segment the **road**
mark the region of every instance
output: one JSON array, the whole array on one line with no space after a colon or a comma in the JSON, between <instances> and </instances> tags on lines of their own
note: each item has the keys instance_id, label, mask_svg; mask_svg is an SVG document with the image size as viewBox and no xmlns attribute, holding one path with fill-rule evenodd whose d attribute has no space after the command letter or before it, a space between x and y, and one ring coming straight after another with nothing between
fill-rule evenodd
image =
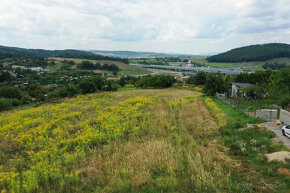
<instances>
[{"instance_id":1,"label":"road","mask_svg":"<svg viewBox=\"0 0 290 193\"><path fill-rule=\"evenodd\" d=\"M274 124L276 123L271 122L264 122L266 123L262 123L261 125L266 128L274 132L275 132L276 135L278 139L284 143L289 149L290 147L290 138L287 137L282 135L281 127L283 126L279 125Z\"/></svg>"}]
</instances>

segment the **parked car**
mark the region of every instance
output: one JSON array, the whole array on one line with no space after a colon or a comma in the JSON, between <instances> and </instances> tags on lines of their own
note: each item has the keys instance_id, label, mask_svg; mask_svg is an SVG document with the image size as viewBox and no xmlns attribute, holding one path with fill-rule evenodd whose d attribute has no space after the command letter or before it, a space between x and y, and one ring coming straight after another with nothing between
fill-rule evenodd
<instances>
[{"instance_id":1,"label":"parked car","mask_svg":"<svg viewBox=\"0 0 290 193\"><path fill-rule=\"evenodd\" d=\"M285 136L290 137L290 125L286 126L283 126L282 129L282 134Z\"/></svg>"}]
</instances>

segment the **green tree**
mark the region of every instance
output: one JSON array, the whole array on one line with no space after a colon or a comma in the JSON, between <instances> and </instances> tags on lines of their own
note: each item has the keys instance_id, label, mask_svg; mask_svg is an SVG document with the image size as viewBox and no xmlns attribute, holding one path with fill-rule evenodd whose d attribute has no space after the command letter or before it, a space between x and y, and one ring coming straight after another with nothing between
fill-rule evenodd
<instances>
[{"instance_id":1,"label":"green tree","mask_svg":"<svg viewBox=\"0 0 290 193\"><path fill-rule=\"evenodd\" d=\"M222 93L220 92L225 92L226 90L225 82L223 77L219 74L212 74L214 73L207 75L205 83L203 88L203 92L208 95L214 96L216 93L217 92Z\"/></svg>"},{"instance_id":2,"label":"green tree","mask_svg":"<svg viewBox=\"0 0 290 193\"><path fill-rule=\"evenodd\" d=\"M12 99L15 98L19 100L23 99L22 98L22 93L20 89L18 88L7 86L3 86L5 87L1 87L0 90L0 97L8 98Z\"/></svg>"}]
</instances>

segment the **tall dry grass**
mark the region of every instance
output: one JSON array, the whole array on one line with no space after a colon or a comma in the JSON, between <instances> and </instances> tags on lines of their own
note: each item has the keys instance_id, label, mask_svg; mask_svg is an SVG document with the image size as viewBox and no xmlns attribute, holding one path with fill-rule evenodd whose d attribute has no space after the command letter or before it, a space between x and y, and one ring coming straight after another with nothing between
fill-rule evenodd
<instances>
[{"instance_id":1,"label":"tall dry grass","mask_svg":"<svg viewBox=\"0 0 290 193\"><path fill-rule=\"evenodd\" d=\"M85 190L99 192L232 192L231 173L230 158L224 154L219 149L219 144L214 141L212 136L218 135L218 126L199 97L199 94L190 91L166 89L167 90L139 90L119 92L115 94L115 102L130 97L138 95L145 96L155 96L158 101L154 109L150 111L150 118L145 121L140 121L141 130L139 136L133 136L116 141L99 148L92 149L89 154L76 165L73 169L79 171L81 176L81 187Z\"/></svg>"}]
</instances>

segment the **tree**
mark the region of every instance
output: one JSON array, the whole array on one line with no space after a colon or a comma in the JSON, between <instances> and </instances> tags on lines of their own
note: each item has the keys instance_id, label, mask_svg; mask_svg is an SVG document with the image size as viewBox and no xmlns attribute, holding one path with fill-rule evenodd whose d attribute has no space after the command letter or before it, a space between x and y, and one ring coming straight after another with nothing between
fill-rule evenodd
<instances>
[{"instance_id":1,"label":"tree","mask_svg":"<svg viewBox=\"0 0 290 193\"><path fill-rule=\"evenodd\" d=\"M187 81L188 84L201 85L203 85L205 83L207 74L203 71L198 71L196 75L190 77Z\"/></svg>"},{"instance_id":2,"label":"tree","mask_svg":"<svg viewBox=\"0 0 290 193\"><path fill-rule=\"evenodd\" d=\"M275 98L280 97L286 95L290 95L290 68L284 68L279 71L272 73L269 79L269 87L271 95Z\"/></svg>"},{"instance_id":3,"label":"tree","mask_svg":"<svg viewBox=\"0 0 290 193\"><path fill-rule=\"evenodd\" d=\"M9 72L5 72L3 70L1 74L0 72L0 82L8 81L12 79L12 78Z\"/></svg>"},{"instance_id":4,"label":"tree","mask_svg":"<svg viewBox=\"0 0 290 193\"><path fill-rule=\"evenodd\" d=\"M88 80L84 80L79 84L79 88L81 89L82 94L92 93L96 91L96 90L95 86L93 82Z\"/></svg>"},{"instance_id":5,"label":"tree","mask_svg":"<svg viewBox=\"0 0 290 193\"><path fill-rule=\"evenodd\" d=\"M2 97L0 97L0 111L7 110L11 109L12 105L12 103L11 99L7 99Z\"/></svg>"},{"instance_id":6,"label":"tree","mask_svg":"<svg viewBox=\"0 0 290 193\"><path fill-rule=\"evenodd\" d=\"M257 99L261 99L265 97L266 95L266 90L261 86L253 86L243 89L243 91L242 92L246 94L246 97L257 100Z\"/></svg>"},{"instance_id":7,"label":"tree","mask_svg":"<svg viewBox=\"0 0 290 193\"><path fill-rule=\"evenodd\" d=\"M29 84L28 91L29 95L32 97L36 98L40 100L44 100L45 98L46 91L41 85L35 84L31 84L30 86Z\"/></svg>"},{"instance_id":8,"label":"tree","mask_svg":"<svg viewBox=\"0 0 290 193\"><path fill-rule=\"evenodd\" d=\"M82 61L82 63L78 64L77 67L81 69L87 70L91 70L95 69L95 66L92 62L88 61Z\"/></svg>"},{"instance_id":9,"label":"tree","mask_svg":"<svg viewBox=\"0 0 290 193\"><path fill-rule=\"evenodd\" d=\"M137 87L146 88L156 88L154 89L161 88L166 88L171 87L174 82L176 81L174 77L169 75L161 75L157 76L150 76L144 77L138 80L136 84Z\"/></svg>"},{"instance_id":10,"label":"tree","mask_svg":"<svg viewBox=\"0 0 290 193\"><path fill-rule=\"evenodd\" d=\"M11 99L16 98L16 99L21 100L22 97L22 93L19 88L12 87L6 86L2 87L0 89L0 97L9 98Z\"/></svg>"},{"instance_id":11,"label":"tree","mask_svg":"<svg viewBox=\"0 0 290 193\"><path fill-rule=\"evenodd\" d=\"M216 93L217 92L224 92L226 91L225 82L223 78L220 74L212 74L214 73L207 75L205 83L203 88L203 92L208 95L214 96Z\"/></svg>"}]
</instances>

